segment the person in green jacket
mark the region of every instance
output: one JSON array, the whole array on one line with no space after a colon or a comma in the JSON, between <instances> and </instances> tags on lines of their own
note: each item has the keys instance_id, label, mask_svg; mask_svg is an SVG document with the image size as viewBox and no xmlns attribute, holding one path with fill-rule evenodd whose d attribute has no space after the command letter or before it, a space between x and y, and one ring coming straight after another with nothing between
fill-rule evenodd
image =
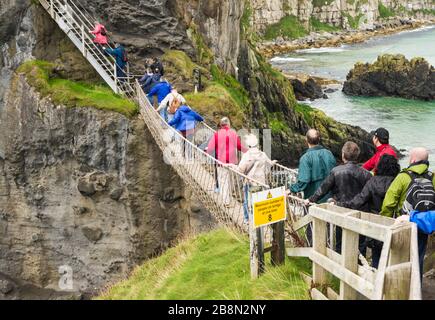
<instances>
[{"instance_id":1,"label":"person in green jacket","mask_svg":"<svg viewBox=\"0 0 435 320\"><path fill-rule=\"evenodd\" d=\"M304 199L307 199L313 195L324 181L329 175L331 171L336 165L336 160L332 153L327 149L320 145L320 133L314 129L310 129L306 135L306 141L309 148L302 156L300 160L297 183L290 185L290 192L295 193L304 192ZM327 194L318 201L318 203L326 202L331 195Z\"/></svg>"},{"instance_id":2,"label":"person in green jacket","mask_svg":"<svg viewBox=\"0 0 435 320\"><path fill-rule=\"evenodd\" d=\"M380 214L384 216L393 217L397 217L402 214L401 210L405 201L407 192L412 181L410 175L406 172L413 172L419 175L421 175L429 171L429 152L424 148L413 148L410 153L410 166L402 171L395 179L390 186L385 196ZM422 277L423 271L423 265L428 239L428 235L419 230L418 231L418 245L420 268L420 274ZM435 189L435 176L434 174L433 185Z\"/></svg>"}]
</instances>

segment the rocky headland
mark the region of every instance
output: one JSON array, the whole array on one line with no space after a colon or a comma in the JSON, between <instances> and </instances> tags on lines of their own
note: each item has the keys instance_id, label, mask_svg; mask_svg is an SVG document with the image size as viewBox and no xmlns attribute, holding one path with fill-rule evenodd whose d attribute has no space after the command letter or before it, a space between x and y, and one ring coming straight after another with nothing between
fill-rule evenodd
<instances>
[{"instance_id":1,"label":"rocky headland","mask_svg":"<svg viewBox=\"0 0 435 320\"><path fill-rule=\"evenodd\" d=\"M414 58L410 60L406 59L404 55L391 55L387 54L379 56L377 60L373 63L357 63L349 73L343 87L343 92L348 95L367 96L394 96L408 99L435 100L435 69L424 58Z\"/></svg>"}]
</instances>

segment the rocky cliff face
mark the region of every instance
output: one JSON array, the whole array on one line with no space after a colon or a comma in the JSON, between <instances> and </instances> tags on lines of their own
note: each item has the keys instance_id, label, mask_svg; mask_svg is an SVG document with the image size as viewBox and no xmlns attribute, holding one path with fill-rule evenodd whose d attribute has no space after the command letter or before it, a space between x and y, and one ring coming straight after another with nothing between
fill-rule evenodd
<instances>
[{"instance_id":1,"label":"rocky cliff face","mask_svg":"<svg viewBox=\"0 0 435 320\"><path fill-rule=\"evenodd\" d=\"M250 0L252 11L251 21L256 30L261 32L265 30L268 25L276 23L285 16L290 15L296 16L308 29L310 18L315 18L322 22L345 28L356 27L362 29L374 27L373 26L381 15L379 11L379 4L391 9L395 15L400 16L421 18L430 17L431 15L429 11L435 9L434 1L428 0L326 0Z\"/></svg>"},{"instance_id":2,"label":"rocky cliff face","mask_svg":"<svg viewBox=\"0 0 435 320\"><path fill-rule=\"evenodd\" d=\"M121 115L87 108L72 109L53 105L47 97L41 100L22 76L13 77L10 90L6 93L5 104L0 113L0 124L2 131L0 148L0 272L14 278L44 288L59 290L60 272L70 269L73 277L73 291L91 295L113 281L123 279L136 264L164 249L181 234L208 227L213 224L213 219L200 210L199 204L193 204L180 179L163 161L163 157L141 120L130 120Z\"/></svg>"}]
</instances>

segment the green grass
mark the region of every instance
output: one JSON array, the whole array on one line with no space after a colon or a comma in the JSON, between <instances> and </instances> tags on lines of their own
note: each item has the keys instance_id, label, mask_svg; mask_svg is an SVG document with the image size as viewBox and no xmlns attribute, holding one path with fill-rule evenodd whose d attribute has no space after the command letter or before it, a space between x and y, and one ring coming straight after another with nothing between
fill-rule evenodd
<instances>
[{"instance_id":1,"label":"green grass","mask_svg":"<svg viewBox=\"0 0 435 320\"><path fill-rule=\"evenodd\" d=\"M312 267L306 262L299 259L287 259L285 266L273 267L268 263L266 267L266 273L256 280L251 280L249 265L249 242L246 236L224 229L220 229L182 242L177 246L166 251L162 256L149 260L135 270L130 278L111 287L98 298L103 300L124 299L142 300L155 299L180 299L184 300L225 299L249 300L254 299L308 299L308 288L299 275L299 270L304 270Z\"/></svg>"},{"instance_id":2,"label":"green grass","mask_svg":"<svg viewBox=\"0 0 435 320\"><path fill-rule=\"evenodd\" d=\"M385 6L380 2L378 5L378 9L380 18L385 18L392 17L396 15L394 11L391 9Z\"/></svg>"},{"instance_id":3,"label":"green grass","mask_svg":"<svg viewBox=\"0 0 435 320\"><path fill-rule=\"evenodd\" d=\"M282 18L279 22L268 26L266 29L264 37L267 40L271 40L275 39L280 36L289 38L294 39L302 37L308 34L307 30L303 26L296 17L291 15L292 16L287 16Z\"/></svg>"},{"instance_id":4,"label":"green grass","mask_svg":"<svg viewBox=\"0 0 435 320\"><path fill-rule=\"evenodd\" d=\"M216 65L214 63L211 67L211 73L214 81L220 84L225 87L232 97L242 109L248 106L249 102L249 97L247 92L243 86L232 76L226 73Z\"/></svg>"},{"instance_id":5,"label":"green grass","mask_svg":"<svg viewBox=\"0 0 435 320\"><path fill-rule=\"evenodd\" d=\"M204 91L197 93L189 93L183 94L191 107L198 112L205 118L208 123L217 124L221 118L225 116L229 117L232 123L232 126L238 129L243 127L246 122L246 114L225 86L213 81L208 84Z\"/></svg>"},{"instance_id":6,"label":"green grass","mask_svg":"<svg viewBox=\"0 0 435 320\"><path fill-rule=\"evenodd\" d=\"M352 16L348 13L342 12L342 15L347 18L349 24L352 29L358 29L360 22L360 21L363 16L363 14L361 13L354 17Z\"/></svg>"},{"instance_id":7,"label":"green grass","mask_svg":"<svg viewBox=\"0 0 435 320\"><path fill-rule=\"evenodd\" d=\"M197 68L201 70L202 74L207 75L208 71L204 68L197 64L193 62L190 58L184 51L176 50L167 50L161 59L165 66L167 73L170 74L179 75L185 79L192 79L194 69Z\"/></svg>"},{"instance_id":8,"label":"green grass","mask_svg":"<svg viewBox=\"0 0 435 320\"><path fill-rule=\"evenodd\" d=\"M30 85L40 92L42 96L50 96L54 104L59 105L64 105L68 107L91 107L99 109L117 112L129 117L134 116L138 111L137 106L130 101L118 95L114 94L112 90L106 86L73 81L56 77L54 73L54 65L48 62L39 60L32 60L22 64L17 70L18 73L24 73Z\"/></svg>"},{"instance_id":9,"label":"green grass","mask_svg":"<svg viewBox=\"0 0 435 320\"><path fill-rule=\"evenodd\" d=\"M336 27L326 23L324 23L313 17L310 18L310 23L312 30L317 31L322 31L331 32L340 30L340 28Z\"/></svg>"},{"instance_id":10,"label":"green grass","mask_svg":"<svg viewBox=\"0 0 435 320\"><path fill-rule=\"evenodd\" d=\"M312 0L313 6L316 7L321 7L326 5L330 5L333 1L334 0Z\"/></svg>"}]
</instances>

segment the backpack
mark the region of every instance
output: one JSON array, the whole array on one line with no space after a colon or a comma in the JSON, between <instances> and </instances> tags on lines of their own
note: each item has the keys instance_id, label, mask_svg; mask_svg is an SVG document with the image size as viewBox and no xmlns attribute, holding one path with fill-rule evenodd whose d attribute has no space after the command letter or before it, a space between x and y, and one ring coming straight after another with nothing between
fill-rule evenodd
<instances>
[{"instance_id":1,"label":"backpack","mask_svg":"<svg viewBox=\"0 0 435 320\"><path fill-rule=\"evenodd\" d=\"M122 55L122 58L123 62L127 63L129 61L127 52L124 48Z\"/></svg>"},{"instance_id":2,"label":"backpack","mask_svg":"<svg viewBox=\"0 0 435 320\"><path fill-rule=\"evenodd\" d=\"M174 114L181 105L181 101L174 95L171 103L168 110L168 113L173 114Z\"/></svg>"},{"instance_id":3,"label":"backpack","mask_svg":"<svg viewBox=\"0 0 435 320\"><path fill-rule=\"evenodd\" d=\"M404 213L409 215L412 211L425 212L435 210L435 192L433 184L434 174L431 172L427 172L421 175L408 171L407 173L411 178L411 182L407 192L405 200L402 209Z\"/></svg>"}]
</instances>

